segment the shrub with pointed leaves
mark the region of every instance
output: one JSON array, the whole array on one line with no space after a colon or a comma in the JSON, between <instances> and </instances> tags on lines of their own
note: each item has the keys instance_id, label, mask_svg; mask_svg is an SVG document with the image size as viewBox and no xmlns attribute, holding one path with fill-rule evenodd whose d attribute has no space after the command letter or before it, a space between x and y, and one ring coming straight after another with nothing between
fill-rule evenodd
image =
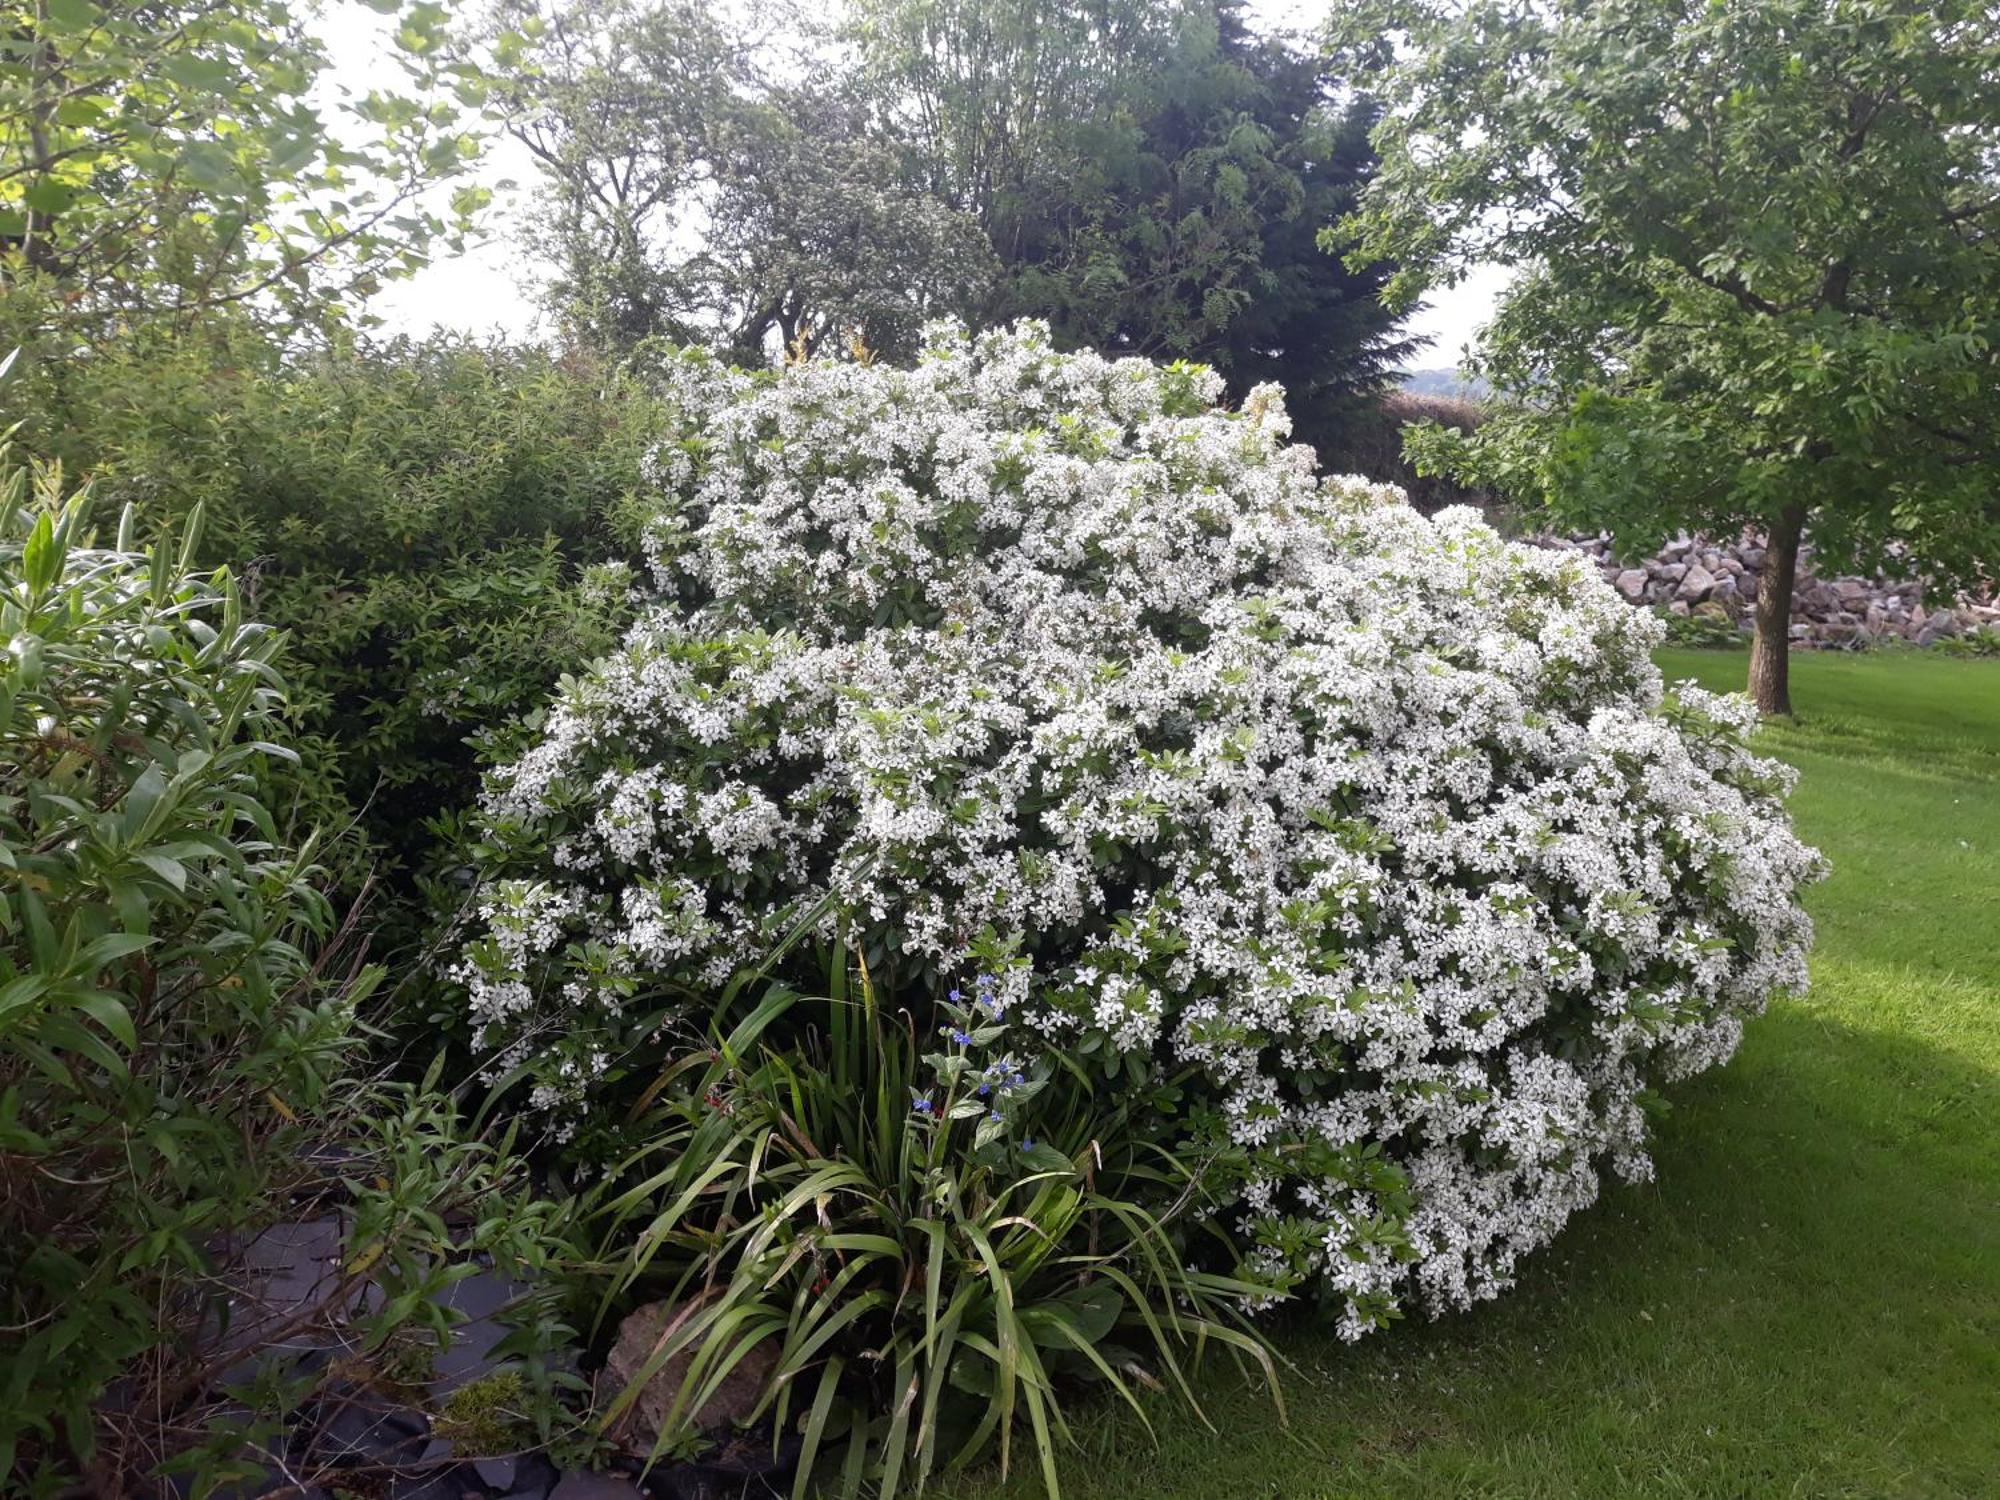
<instances>
[{"instance_id":1,"label":"shrub with pointed leaves","mask_svg":"<svg viewBox=\"0 0 2000 1500\"><path fill-rule=\"evenodd\" d=\"M1598 1190L1601 1170L1644 1176L1649 1090L1726 1059L1768 996L1803 985L1810 927L1796 896L1819 866L1784 818L1785 772L1744 749L1748 706L1662 683L1648 656L1661 632L1575 557L1507 544L1463 508L1425 520L1385 487L1317 476L1272 387L1225 411L1211 371L1057 353L1039 325L972 338L940 328L914 370L816 360L754 377L691 358L675 378L682 436L659 452L651 560L659 598L614 655L565 687L541 742L490 782L483 926L457 966L480 1042L550 1110L640 1087L677 1016L808 910L860 943L885 989L919 998L979 969L994 974L1018 1035L1123 1088L1177 1084L1153 1128L1209 1148L1252 1268L1277 1292L1309 1284L1354 1337L1411 1302L1450 1307L1492 1294Z\"/></svg>"},{"instance_id":2,"label":"shrub with pointed leaves","mask_svg":"<svg viewBox=\"0 0 2000 1500\"><path fill-rule=\"evenodd\" d=\"M170 1460L183 1494L269 1487L265 1455L278 1451L305 1489L333 1465L285 1416L396 1347L434 1350L452 1322L439 1297L484 1254L506 1268L547 1263L563 1210L527 1195L523 1159L466 1128L435 1066L420 1086L391 1079L372 1049L381 1036L362 1011L381 976L326 896L313 834L294 845L264 800L268 763L287 760L277 634L249 617L229 573L191 571L201 532L198 508L180 539L135 551L133 511L102 534L56 469L14 469L0 450L0 1326L0 1494L173 1493L155 1472ZM341 1213L340 1272L278 1291L249 1266L262 1230Z\"/></svg>"}]
</instances>

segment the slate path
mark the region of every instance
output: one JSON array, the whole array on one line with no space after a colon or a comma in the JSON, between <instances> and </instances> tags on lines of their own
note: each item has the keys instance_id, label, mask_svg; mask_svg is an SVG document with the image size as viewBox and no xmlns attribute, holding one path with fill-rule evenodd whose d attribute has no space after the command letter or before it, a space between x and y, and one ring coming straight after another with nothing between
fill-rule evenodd
<instances>
[{"instance_id":1,"label":"slate path","mask_svg":"<svg viewBox=\"0 0 2000 1500\"><path fill-rule=\"evenodd\" d=\"M789 1493L788 1477L770 1470L768 1440L735 1444L739 1457L656 1467L641 1479L636 1462L625 1473L561 1470L541 1454L459 1455L449 1441L433 1435L433 1415L456 1391L507 1367L493 1352L510 1330L502 1315L530 1286L484 1266L443 1290L438 1301L457 1315L448 1346L437 1351L421 1405L371 1385L332 1376L288 1420L283 1452L269 1456L263 1480L223 1492L231 1500L333 1500L332 1485L385 1500L732 1500ZM315 1374L357 1349L342 1323L340 1267L346 1224L337 1214L273 1226L228 1254L230 1292L210 1334L218 1355L241 1354L217 1381L222 1390L243 1392L259 1374L278 1366ZM350 1309L375 1305L380 1289L366 1284L345 1292ZM179 1480L166 1493L185 1496L187 1483Z\"/></svg>"}]
</instances>

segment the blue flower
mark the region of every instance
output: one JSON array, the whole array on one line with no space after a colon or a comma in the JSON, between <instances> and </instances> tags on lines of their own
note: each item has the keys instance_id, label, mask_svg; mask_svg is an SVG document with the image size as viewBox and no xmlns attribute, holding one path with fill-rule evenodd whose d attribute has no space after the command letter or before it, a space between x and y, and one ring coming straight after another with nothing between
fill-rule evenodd
<instances>
[{"instance_id":1,"label":"blue flower","mask_svg":"<svg viewBox=\"0 0 2000 1500\"><path fill-rule=\"evenodd\" d=\"M972 1041L970 1034L962 1030L953 1029L950 1034L952 1041L961 1046L971 1045Z\"/></svg>"},{"instance_id":2,"label":"blue flower","mask_svg":"<svg viewBox=\"0 0 2000 1500\"><path fill-rule=\"evenodd\" d=\"M961 990L954 986L948 993L948 1001L953 1004L959 1004L962 1000Z\"/></svg>"},{"instance_id":3,"label":"blue flower","mask_svg":"<svg viewBox=\"0 0 2000 1500\"><path fill-rule=\"evenodd\" d=\"M928 1096L917 1096L913 1105L913 1112L920 1115L930 1115L934 1107L932 1102Z\"/></svg>"}]
</instances>

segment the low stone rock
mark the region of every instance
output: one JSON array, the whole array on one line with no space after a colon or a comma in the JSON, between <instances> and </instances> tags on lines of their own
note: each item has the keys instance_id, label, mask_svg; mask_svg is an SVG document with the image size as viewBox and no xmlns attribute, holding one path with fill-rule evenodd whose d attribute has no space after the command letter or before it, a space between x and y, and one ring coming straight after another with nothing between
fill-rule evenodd
<instances>
[{"instance_id":1,"label":"low stone rock","mask_svg":"<svg viewBox=\"0 0 2000 1500\"><path fill-rule=\"evenodd\" d=\"M1819 576L1814 567L1814 549L1808 539L1799 550L1793 590L1790 638L1808 646L1850 647L1877 639L1904 638L1931 643L1948 634L2000 627L2000 599L1990 581L1971 593L1926 603L1924 580L1879 570L1870 576ZM1540 545L1590 556L1604 582L1631 604L1685 615L1689 606L1717 602L1739 628L1749 628L1768 550L1754 534L1746 531L1731 541L1679 536L1665 543L1653 558L1637 561L1613 557L1608 537L1537 538Z\"/></svg>"},{"instance_id":2,"label":"low stone rock","mask_svg":"<svg viewBox=\"0 0 2000 1500\"><path fill-rule=\"evenodd\" d=\"M543 1454L526 1454L515 1460L515 1472L511 1487L498 1500L546 1500L561 1478L561 1474L553 1463Z\"/></svg>"},{"instance_id":3,"label":"low stone rock","mask_svg":"<svg viewBox=\"0 0 2000 1500\"><path fill-rule=\"evenodd\" d=\"M548 1500L646 1500L644 1492L626 1477L587 1471L566 1471L548 1494Z\"/></svg>"},{"instance_id":4,"label":"low stone rock","mask_svg":"<svg viewBox=\"0 0 2000 1500\"><path fill-rule=\"evenodd\" d=\"M482 1483L492 1490L498 1492L508 1491L513 1485L516 1475L517 1461L510 1457L474 1459L472 1466Z\"/></svg>"},{"instance_id":5,"label":"low stone rock","mask_svg":"<svg viewBox=\"0 0 2000 1500\"><path fill-rule=\"evenodd\" d=\"M644 1369L656 1349L669 1339L695 1310L695 1305L654 1302L637 1308L623 1320L607 1361L597 1378L596 1394L600 1405L608 1404ZM779 1344L775 1338L764 1340L739 1359L709 1398L693 1413L692 1425L703 1432L723 1432L750 1417L779 1358ZM651 1376L611 1433L630 1453L651 1454L690 1368L693 1350L682 1350L673 1355Z\"/></svg>"},{"instance_id":6,"label":"low stone rock","mask_svg":"<svg viewBox=\"0 0 2000 1500\"><path fill-rule=\"evenodd\" d=\"M394 1464L423 1463L429 1448L429 1419L424 1413L368 1387L343 1380L333 1381L318 1401L311 1441L314 1458L332 1464Z\"/></svg>"},{"instance_id":7,"label":"low stone rock","mask_svg":"<svg viewBox=\"0 0 2000 1500\"><path fill-rule=\"evenodd\" d=\"M483 1500L483 1490L471 1476L457 1469L418 1477L393 1481L388 1492L389 1500L469 1500Z\"/></svg>"},{"instance_id":8,"label":"low stone rock","mask_svg":"<svg viewBox=\"0 0 2000 1500\"><path fill-rule=\"evenodd\" d=\"M528 1287L487 1268L450 1284L439 1296L438 1303L457 1312L465 1320L453 1326L448 1345L438 1351L429 1388L432 1398L440 1403L460 1388L495 1373L501 1367L491 1351L512 1331L499 1320L497 1315L528 1292Z\"/></svg>"},{"instance_id":9,"label":"low stone rock","mask_svg":"<svg viewBox=\"0 0 2000 1500\"><path fill-rule=\"evenodd\" d=\"M1677 596L1692 603L1703 601L1713 589L1716 581L1713 574L1698 561L1688 567L1679 584Z\"/></svg>"}]
</instances>

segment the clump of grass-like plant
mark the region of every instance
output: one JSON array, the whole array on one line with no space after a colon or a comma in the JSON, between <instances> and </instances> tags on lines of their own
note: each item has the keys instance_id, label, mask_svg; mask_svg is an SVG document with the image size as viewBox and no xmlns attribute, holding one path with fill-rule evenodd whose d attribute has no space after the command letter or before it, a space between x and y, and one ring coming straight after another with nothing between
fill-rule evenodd
<instances>
[{"instance_id":1,"label":"clump of grass-like plant","mask_svg":"<svg viewBox=\"0 0 2000 1500\"><path fill-rule=\"evenodd\" d=\"M1188 1374L1211 1344L1257 1368L1278 1400L1274 1360L1243 1310L1271 1288L1199 1264L1188 1242L1201 1198L1202 1168L1136 1136L1126 1101L1095 1092L1048 1056L1027 1063L1004 1050L1007 1025L994 992L942 1000L927 1018L881 1006L863 968L837 957L823 997L775 985L708 1048L689 1050L668 1067L635 1112L652 1137L616 1171L597 1208L610 1271L603 1312L642 1290L686 1308L601 1419L619 1422L649 1378L684 1354L686 1373L651 1456L687 1446L694 1414L758 1345L776 1344L776 1361L757 1413L803 1436L795 1494L818 1482L852 1494L868 1483L884 1497L921 1492L936 1474L993 1456L1006 1468L1018 1435L1031 1438L1048 1494L1058 1495L1058 1444L1071 1438L1063 1403L1082 1385L1103 1386L1147 1420L1139 1391L1169 1389L1200 1415Z\"/></svg>"}]
</instances>

